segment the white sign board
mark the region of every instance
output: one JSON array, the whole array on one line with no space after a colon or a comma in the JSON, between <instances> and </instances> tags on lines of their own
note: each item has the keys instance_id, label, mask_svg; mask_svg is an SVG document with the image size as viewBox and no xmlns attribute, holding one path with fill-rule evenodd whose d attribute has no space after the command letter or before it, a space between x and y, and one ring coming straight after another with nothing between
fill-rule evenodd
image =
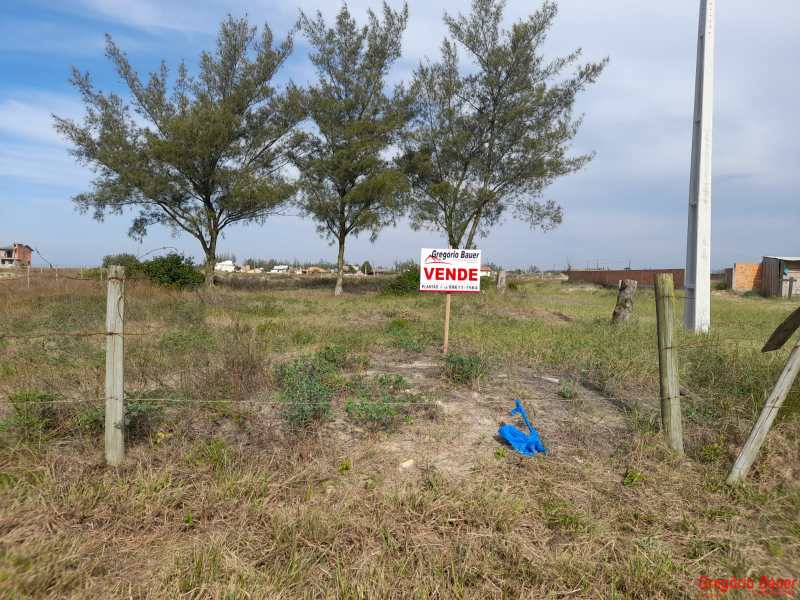
<instances>
[{"instance_id":1,"label":"white sign board","mask_svg":"<svg viewBox=\"0 0 800 600\"><path fill-rule=\"evenodd\" d=\"M480 282L481 250L449 249L429 249L423 248L421 252L420 273L420 292L441 292L474 293L480 292Z\"/></svg>"}]
</instances>

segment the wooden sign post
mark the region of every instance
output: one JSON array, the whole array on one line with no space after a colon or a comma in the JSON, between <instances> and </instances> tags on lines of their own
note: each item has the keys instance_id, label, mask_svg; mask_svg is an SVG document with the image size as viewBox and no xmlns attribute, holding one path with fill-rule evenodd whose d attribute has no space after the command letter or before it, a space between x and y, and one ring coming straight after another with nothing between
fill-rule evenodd
<instances>
[{"instance_id":1,"label":"wooden sign post","mask_svg":"<svg viewBox=\"0 0 800 600\"><path fill-rule=\"evenodd\" d=\"M445 323L443 353L447 355L449 342L449 329L452 293L480 293L480 276L481 250L474 250L452 249L451 245L448 249L422 249L420 265L420 292L442 292L446 293L445 310Z\"/></svg>"},{"instance_id":2,"label":"wooden sign post","mask_svg":"<svg viewBox=\"0 0 800 600\"><path fill-rule=\"evenodd\" d=\"M443 354L446 355L448 351L449 335L450 312L451 304L451 292L446 292L445 315L445 324L444 335Z\"/></svg>"}]
</instances>

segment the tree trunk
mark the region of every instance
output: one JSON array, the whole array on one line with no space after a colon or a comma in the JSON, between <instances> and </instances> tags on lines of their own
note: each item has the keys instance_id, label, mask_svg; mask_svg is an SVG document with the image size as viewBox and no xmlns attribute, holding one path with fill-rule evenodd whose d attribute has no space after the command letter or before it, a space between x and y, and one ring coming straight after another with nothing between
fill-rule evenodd
<instances>
[{"instance_id":1,"label":"tree trunk","mask_svg":"<svg viewBox=\"0 0 800 600\"><path fill-rule=\"evenodd\" d=\"M205 287L214 287L214 269L216 264L215 249L210 248L206 254L205 277Z\"/></svg>"},{"instance_id":2,"label":"tree trunk","mask_svg":"<svg viewBox=\"0 0 800 600\"><path fill-rule=\"evenodd\" d=\"M216 256L212 255L206 255L206 287L214 287L214 268L217 263Z\"/></svg>"},{"instance_id":3,"label":"tree trunk","mask_svg":"<svg viewBox=\"0 0 800 600\"><path fill-rule=\"evenodd\" d=\"M341 296L342 294L343 273L344 261L344 239L340 239L339 243L338 262L337 277L334 296Z\"/></svg>"},{"instance_id":4,"label":"tree trunk","mask_svg":"<svg viewBox=\"0 0 800 600\"><path fill-rule=\"evenodd\" d=\"M500 270L497 274L497 278L496 285L498 292L503 293L507 292L507 283L506 276L507 274L505 270Z\"/></svg>"},{"instance_id":5,"label":"tree trunk","mask_svg":"<svg viewBox=\"0 0 800 600\"><path fill-rule=\"evenodd\" d=\"M479 209L474 219L464 248L471 249L473 244L474 238L477 232L478 226L482 212L483 210Z\"/></svg>"},{"instance_id":6,"label":"tree trunk","mask_svg":"<svg viewBox=\"0 0 800 600\"><path fill-rule=\"evenodd\" d=\"M615 309L612 316L612 323L616 323L625 322L629 319L633 309L633 301L637 290L638 284L636 280L622 280Z\"/></svg>"}]
</instances>

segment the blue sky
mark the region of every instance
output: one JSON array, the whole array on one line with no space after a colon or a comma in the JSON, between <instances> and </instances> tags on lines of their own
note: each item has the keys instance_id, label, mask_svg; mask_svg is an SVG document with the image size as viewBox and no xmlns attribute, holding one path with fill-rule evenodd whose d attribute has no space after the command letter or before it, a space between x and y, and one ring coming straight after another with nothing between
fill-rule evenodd
<instances>
[{"instance_id":1,"label":"blue sky","mask_svg":"<svg viewBox=\"0 0 800 600\"><path fill-rule=\"evenodd\" d=\"M638 0L563 0L545 51L552 58L582 46L587 61L610 56L611 62L599 81L580 98L577 111L585 113L584 125L573 144L576 154L594 150L598 156L583 172L557 182L544 195L564 206L564 224L545 235L510 219L479 241L485 259L509 268L564 266L568 256L573 265L652 267L683 267L685 259L687 207L698 10L698 1L643 2ZM111 217L101 224L75 211L70 197L88 189L92 174L67 155L68 145L53 132L51 113L79 119L83 108L67 80L72 65L90 72L99 88L125 93L104 53L104 33L110 33L141 74L156 69L162 57L173 70L183 58L194 72L201 49L212 49L219 23L228 15L248 15L253 25L268 22L278 40L292 26L299 12L321 10L330 21L340 3L303 0L299 2L199 0L184 2L169 0L4 0L0 6L0 223L0 245L17 242L35 245L46 259L63 266L96 265L105 253L143 252L170 245L200 259L199 243L187 235L174 239L166 229L153 228L140 246L125 235L131 217ZM717 1L712 226L712 268L760 260L761 255L798 255L800 215L800 117L797 109L800 5L796 0L775 0L757 5L743 0ZM334 260L335 250L317 236L312 222L295 217L276 217L264 225L228 229L218 251L235 253L240 261L248 256ZM442 14L468 11L469 2L448 0L409 0L410 22L404 38L405 55L392 72L391 81L407 80L422 57L436 58L444 30ZM347 239L347 261L383 264L418 256L420 247L441 247L443 239L426 232L412 232L403 221L394 229L384 230L374 245L366 238ZM297 36L294 55L280 76L304 85L313 78L304 38ZM536 4L508 0L507 19L525 16ZM350 10L362 23L367 7L378 2L349 1Z\"/></svg>"}]
</instances>

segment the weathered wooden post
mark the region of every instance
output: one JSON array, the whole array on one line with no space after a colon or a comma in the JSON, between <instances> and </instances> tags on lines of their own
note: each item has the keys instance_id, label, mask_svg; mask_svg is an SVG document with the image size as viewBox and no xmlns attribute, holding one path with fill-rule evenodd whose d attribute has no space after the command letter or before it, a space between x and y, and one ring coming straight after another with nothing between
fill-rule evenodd
<instances>
[{"instance_id":1,"label":"weathered wooden post","mask_svg":"<svg viewBox=\"0 0 800 600\"><path fill-rule=\"evenodd\" d=\"M124 318L124 266L111 266L108 273L107 298L107 337L106 360L106 395L105 418L105 451L108 464L119 465L124 462L124 379L123 360L124 342L123 338Z\"/></svg>"},{"instance_id":2,"label":"weathered wooden post","mask_svg":"<svg viewBox=\"0 0 800 600\"><path fill-rule=\"evenodd\" d=\"M621 281L616 305L612 315L612 323L628 322L633 309L633 302L639 283L635 280L626 279Z\"/></svg>"},{"instance_id":3,"label":"weathered wooden post","mask_svg":"<svg viewBox=\"0 0 800 600\"><path fill-rule=\"evenodd\" d=\"M670 446L679 453L683 453L682 426L681 420L680 395L677 366L677 352L674 341L674 295L673 276L669 273L659 273L654 275L658 340L660 389L661 401L662 425Z\"/></svg>"},{"instance_id":4,"label":"weathered wooden post","mask_svg":"<svg viewBox=\"0 0 800 600\"><path fill-rule=\"evenodd\" d=\"M498 292L503 293L507 292L507 274L505 270L500 270L497 274L497 280L496 285Z\"/></svg>"},{"instance_id":5,"label":"weathered wooden post","mask_svg":"<svg viewBox=\"0 0 800 600\"><path fill-rule=\"evenodd\" d=\"M747 475L768 432L800 369L800 337L790 353L788 360L734 464L725 483L732 485L740 483ZM779 326L765 345L761 352L768 352L781 348L785 343L800 326L800 308L798 308Z\"/></svg>"}]
</instances>

